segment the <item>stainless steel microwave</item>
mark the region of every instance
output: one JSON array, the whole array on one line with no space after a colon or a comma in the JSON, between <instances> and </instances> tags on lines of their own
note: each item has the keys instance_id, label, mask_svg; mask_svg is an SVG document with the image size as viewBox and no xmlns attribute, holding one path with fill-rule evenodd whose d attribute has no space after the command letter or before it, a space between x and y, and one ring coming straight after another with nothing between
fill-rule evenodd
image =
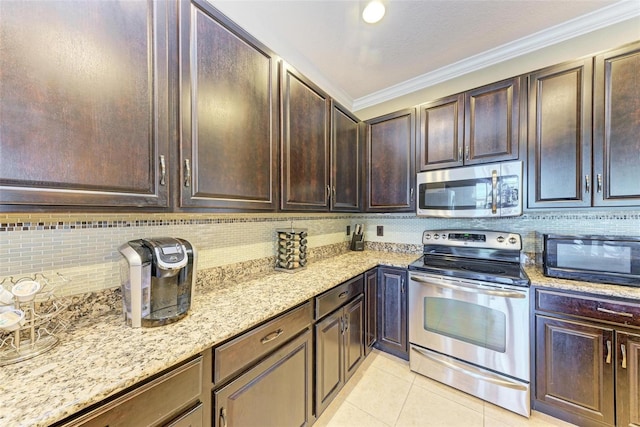
<instances>
[{"instance_id":1,"label":"stainless steel microwave","mask_svg":"<svg viewBox=\"0 0 640 427\"><path fill-rule=\"evenodd\" d=\"M613 236L579 235L574 236L550 234L545 234L543 259L544 265L544 272L546 276L594 282L627 285L640 287L640 237Z\"/></svg>"},{"instance_id":2,"label":"stainless steel microwave","mask_svg":"<svg viewBox=\"0 0 640 427\"><path fill-rule=\"evenodd\" d=\"M417 186L418 192L417 215L431 217L471 218L480 217L506 217L522 215L522 171L523 167L521 161L506 162L421 172L417 174Z\"/></svg>"}]
</instances>

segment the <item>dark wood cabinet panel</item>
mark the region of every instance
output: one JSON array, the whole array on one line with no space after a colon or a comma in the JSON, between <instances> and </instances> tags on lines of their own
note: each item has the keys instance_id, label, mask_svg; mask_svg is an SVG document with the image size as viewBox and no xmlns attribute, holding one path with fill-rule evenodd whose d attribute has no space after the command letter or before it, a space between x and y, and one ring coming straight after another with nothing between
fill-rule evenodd
<instances>
[{"instance_id":1,"label":"dark wood cabinet panel","mask_svg":"<svg viewBox=\"0 0 640 427\"><path fill-rule=\"evenodd\" d=\"M415 109L408 109L367 121L368 130L366 156L367 174L366 212L404 212L415 211Z\"/></svg>"},{"instance_id":2,"label":"dark wood cabinet panel","mask_svg":"<svg viewBox=\"0 0 640 427\"><path fill-rule=\"evenodd\" d=\"M285 210L313 210L317 211L328 210L330 193L329 181L330 177L329 164L330 98L312 83L287 65L283 64L281 72L282 77L281 86L282 118L281 195L281 207Z\"/></svg>"},{"instance_id":3,"label":"dark wood cabinet panel","mask_svg":"<svg viewBox=\"0 0 640 427\"><path fill-rule=\"evenodd\" d=\"M420 106L420 139L418 159L418 166L421 171L457 166L461 166L463 162L464 128L464 94L458 94L435 101Z\"/></svg>"},{"instance_id":4,"label":"dark wood cabinet panel","mask_svg":"<svg viewBox=\"0 0 640 427\"><path fill-rule=\"evenodd\" d=\"M177 184L180 189L180 207L205 207L253 210L276 210L277 204L278 105L277 92L277 58L261 44L215 10L205 1L194 0L180 3L180 89L181 121L180 174Z\"/></svg>"},{"instance_id":5,"label":"dark wood cabinet panel","mask_svg":"<svg viewBox=\"0 0 640 427\"><path fill-rule=\"evenodd\" d=\"M550 318L538 315L536 319L536 387L535 398L538 404L547 405L587 419L614 426L615 421L613 352L614 338L613 330L590 324Z\"/></svg>"},{"instance_id":6,"label":"dark wood cabinet panel","mask_svg":"<svg viewBox=\"0 0 640 427\"><path fill-rule=\"evenodd\" d=\"M617 353L616 366L616 397L617 425L622 426L640 426L640 335L620 332L616 332Z\"/></svg>"},{"instance_id":7,"label":"dark wood cabinet panel","mask_svg":"<svg viewBox=\"0 0 640 427\"><path fill-rule=\"evenodd\" d=\"M593 201L596 206L627 206L640 204L640 181L638 173L640 162L640 92L640 42L635 44L600 55L595 58L594 100L594 166L595 188Z\"/></svg>"},{"instance_id":8,"label":"dark wood cabinet panel","mask_svg":"<svg viewBox=\"0 0 640 427\"><path fill-rule=\"evenodd\" d=\"M421 171L515 159L518 158L520 111L519 91L521 78L516 77L427 103L420 106L420 138L418 158L418 165Z\"/></svg>"},{"instance_id":9,"label":"dark wood cabinet panel","mask_svg":"<svg viewBox=\"0 0 640 427\"><path fill-rule=\"evenodd\" d=\"M315 413L316 417L322 413L337 395L347 381L351 378L363 361L365 356L364 331L364 299L361 284L356 298L345 304L316 323L315 328L315 363L316 373L315 378L316 388ZM340 286L329 292L339 292L339 301L354 294ZM319 301L320 297L316 297L316 306L319 307ZM362 274L356 279L362 284ZM317 310L316 315L322 315L322 310ZM344 283L353 283L353 278L352 280Z\"/></svg>"},{"instance_id":10,"label":"dark wood cabinet panel","mask_svg":"<svg viewBox=\"0 0 640 427\"><path fill-rule=\"evenodd\" d=\"M377 299L378 295L377 290L377 268L366 272L364 277L365 309L365 352L368 354L375 343L377 339Z\"/></svg>"},{"instance_id":11,"label":"dark wood cabinet panel","mask_svg":"<svg viewBox=\"0 0 640 427\"><path fill-rule=\"evenodd\" d=\"M344 382L346 383L353 375L364 359L365 355L364 346L364 312L365 308L363 296L344 307L345 328L344 357Z\"/></svg>"},{"instance_id":12,"label":"dark wood cabinet panel","mask_svg":"<svg viewBox=\"0 0 640 427\"><path fill-rule=\"evenodd\" d=\"M377 326L378 326L376 347L385 352L393 354L406 360L409 358L408 348L407 309L407 296L406 292L407 274L407 270L387 267L379 267L378 272L378 315Z\"/></svg>"},{"instance_id":13,"label":"dark wood cabinet panel","mask_svg":"<svg viewBox=\"0 0 640 427\"><path fill-rule=\"evenodd\" d=\"M93 207L164 207L168 205L169 130L168 99L168 25L170 9L164 1L114 1L103 2L49 1L25 2L0 2L0 52L0 114L2 121L0 128L0 205L55 205Z\"/></svg>"},{"instance_id":14,"label":"dark wood cabinet panel","mask_svg":"<svg viewBox=\"0 0 640 427\"><path fill-rule=\"evenodd\" d=\"M361 179L362 145L361 128L359 120L345 109L336 103L332 101L331 119L331 211L337 211L358 212L361 207Z\"/></svg>"},{"instance_id":15,"label":"dark wood cabinet panel","mask_svg":"<svg viewBox=\"0 0 640 427\"><path fill-rule=\"evenodd\" d=\"M528 156L528 207L582 207L591 205L591 192L593 186L591 180L591 101L592 63L591 58L545 69L529 75Z\"/></svg>"},{"instance_id":16,"label":"dark wood cabinet panel","mask_svg":"<svg viewBox=\"0 0 640 427\"><path fill-rule=\"evenodd\" d=\"M472 164L518 159L519 123L519 97L520 79L516 77L469 91L465 93L465 143L464 164Z\"/></svg>"},{"instance_id":17,"label":"dark wood cabinet panel","mask_svg":"<svg viewBox=\"0 0 640 427\"><path fill-rule=\"evenodd\" d=\"M237 427L246 426L297 426L310 425L312 421L312 368L313 352L312 333L308 330L282 347L251 369L227 385L214 392L214 405L213 424L217 426Z\"/></svg>"},{"instance_id":18,"label":"dark wood cabinet panel","mask_svg":"<svg viewBox=\"0 0 640 427\"><path fill-rule=\"evenodd\" d=\"M344 374L343 371L344 367L342 361L343 342L342 329L342 310L339 310L316 324L315 328L316 368L316 416L320 414L330 403L342 387Z\"/></svg>"}]
</instances>

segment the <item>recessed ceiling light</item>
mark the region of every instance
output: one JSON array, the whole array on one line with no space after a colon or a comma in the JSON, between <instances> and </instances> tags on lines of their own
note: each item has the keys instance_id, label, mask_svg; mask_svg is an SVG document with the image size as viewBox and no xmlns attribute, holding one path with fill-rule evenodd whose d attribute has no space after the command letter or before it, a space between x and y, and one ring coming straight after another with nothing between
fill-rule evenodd
<instances>
[{"instance_id":1,"label":"recessed ceiling light","mask_svg":"<svg viewBox=\"0 0 640 427\"><path fill-rule=\"evenodd\" d=\"M385 7L381 1L377 0L371 0L366 6L363 11L362 16L364 21L371 24L376 23L382 19L385 13Z\"/></svg>"}]
</instances>

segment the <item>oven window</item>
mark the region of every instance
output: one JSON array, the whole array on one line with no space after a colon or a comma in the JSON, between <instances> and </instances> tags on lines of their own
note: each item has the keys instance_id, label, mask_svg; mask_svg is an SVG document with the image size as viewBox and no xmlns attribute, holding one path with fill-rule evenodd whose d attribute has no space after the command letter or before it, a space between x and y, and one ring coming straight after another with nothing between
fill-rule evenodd
<instances>
[{"instance_id":1,"label":"oven window","mask_svg":"<svg viewBox=\"0 0 640 427\"><path fill-rule=\"evenodd\" d=\"M506 316L503 312L476 304L444 298L424 297L424 330L456 339L471 344L503 353L506 351Z\"/></svg>"}]
</instances>

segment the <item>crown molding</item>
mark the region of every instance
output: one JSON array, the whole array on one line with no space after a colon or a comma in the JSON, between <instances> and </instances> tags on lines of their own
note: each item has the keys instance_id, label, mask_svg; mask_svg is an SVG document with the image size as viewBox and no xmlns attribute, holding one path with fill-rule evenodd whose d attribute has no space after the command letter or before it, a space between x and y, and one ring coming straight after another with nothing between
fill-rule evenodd
<instances>
[{"instance_id":1,"label":"crown molding","mask_svg":"<svg viewBox=\"0 0 640 427\"><path fill-rule=\"evenodd\" d=\"M640 16L640 0L624 0L614 4L555 26L489 50L433 71L405 81L354 100L352 104L352 111L356 111L376 105L452 79L517 57L621 22Z\"/></svg>"}]
</instances>

